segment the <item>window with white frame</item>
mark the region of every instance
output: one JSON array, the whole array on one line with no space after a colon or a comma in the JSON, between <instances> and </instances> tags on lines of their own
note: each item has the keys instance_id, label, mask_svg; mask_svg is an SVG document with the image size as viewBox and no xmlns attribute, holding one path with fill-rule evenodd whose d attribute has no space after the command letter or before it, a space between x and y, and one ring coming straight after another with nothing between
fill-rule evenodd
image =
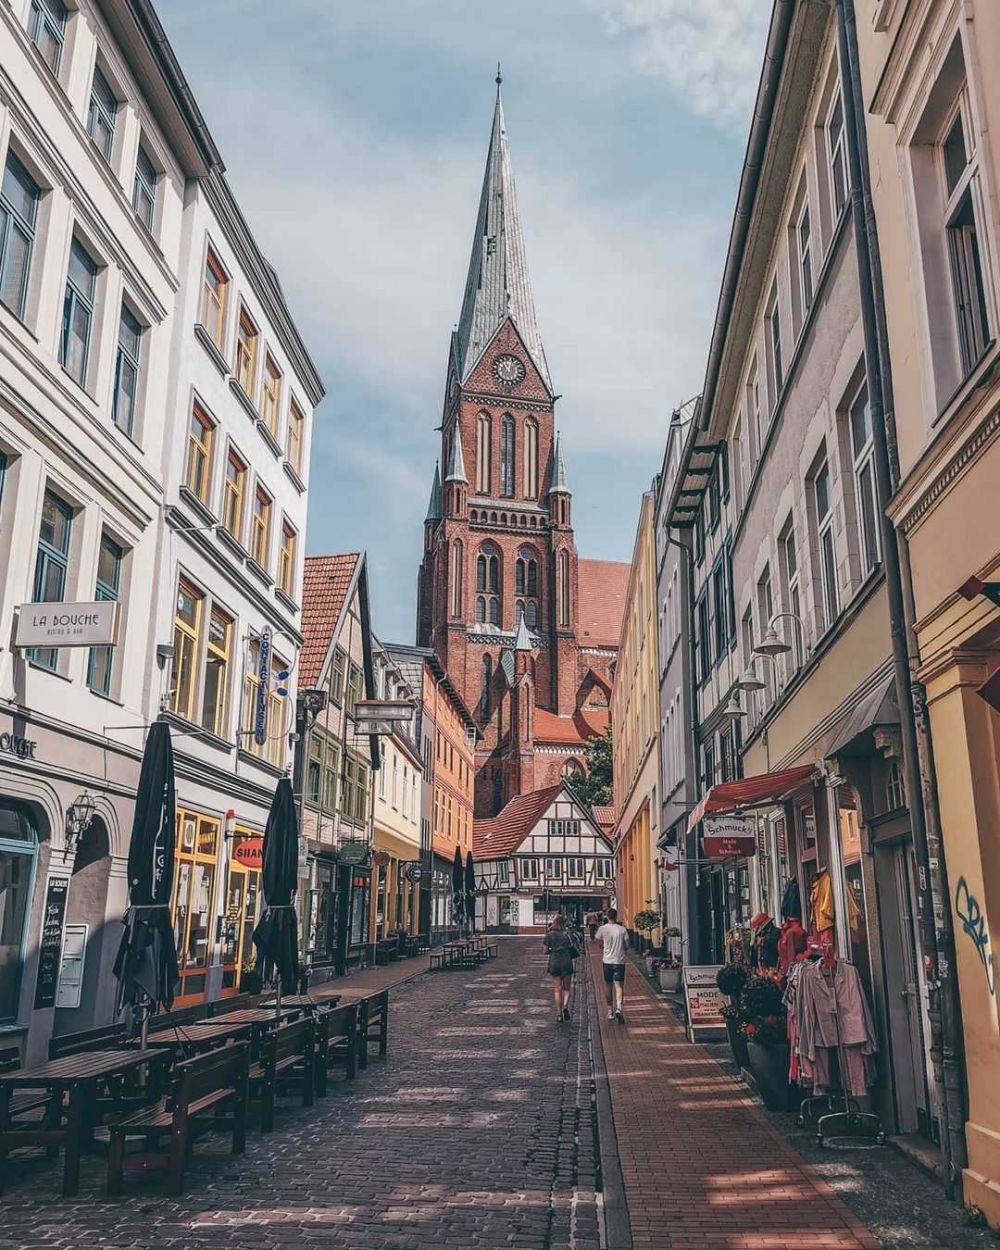
<instances>
[{"instance_id":1,"label":"window with white frame","mask_svg":"<svg viewBox=\"0 0 1000 1250\"><path fill-rule=\"evenodd\" d=\"M798 558L793 521L790 516L782 531L779 540L779 567L784 607L795 619L790 620L791 651L785 659L788 673L794 673L802 665L804 645L802 630L802 609Z\"/></svg>"},{"instance_id":2,"label":"window with white frame","mask_svg":"<svg viewBox=\"0 0 1000 1250\"><path fill-rule=\"evenodd\" d=\"M829 628L837 618L839 608L832 486L828 460L824 459L814 473L812 487L819 579L819 610L824 630Z\"/></svg>"},{"instance_id":3,"label":"window with white frame","mask_svg":"<svg viewBox=\"0 0 1000 1250\"><path fill-rule=\"evenodd\" d=\"M809 199L803 198L794 229L797 263L797 276L802 318L803 322L812 302L814 293L812 234Z\"/></svg>"},{"instance_id":4,"label":"window with white frame","mask_svg":"<svg viewBox=\"0 0 1000 1250\"><path fill-rule=\"evenodd\" d=\"M781 321L777 287L775 283L765 314L765 338L767 349L770 397L770 412L775 409L784 379L781 340Z\"/></svg>"},{"instance_id":5,"label":"window with white frame","mask_svg":"<svg viewBox=\"0 0 1000 1250\"><path fill-rule=\"evenodd\" d=\"M539 878L539 868L538 859L533 857L526 857L521 860L521 876L526 881L537 881Z\"/></svg>"},{"instance_id":6,"label":"window with white frame","mask_svg":"<svg viewBox=\"0 0 1000 1250\"><path fill-rule=\"evenodd\" d=\"M770 568L766 565L757 585L757 600L759 628L762 636L768 628L774 616L773 592ZM776 670L774 664L765 660L763 676L766 686L765 694L769 702L775 698L777 693Z\"/></svg>"},{"instance_id":7,"label":"window with white frame","mask_svg":"<svg viewBox=\"0 0 1000 1250\"><path fill-rule=\"evenodd\" d=\"M117 602L120 596L123 550L105 531L101 537L99 549L95 591L95 600ZM106 696L111 694L114 649L111 645L91 648L88 658L87 683L91 690Z\"/></svg>"},{"instance_id":8,"label":"window with white frame","mask_svg":"<svg viewBox=\"0 0 1000 1250\"><path fill-rule=\"evenodd\" d=\"M984 278L981 222L983 213L978 178L978 159L975 144L975 129L972 121L967 91L963 90L947 123L939 143L939 161L945 200L945 227L963 376L969 373L982 354L990 337L986 282Z\"/></svg>"},{"instance_id":9,"label":"window with white frame","mask_svg":"<svg viewBox=\"0 0 1000 1250\"><path fill-rule=\"evenodd\" d=\"M86 383L95 306L98 266L78 239L74 238L71 245L64 301L60 349L60 364L83 387Z\"/></svg>"},{"instance_id":10,"label":"window with white frame","mask_svg":"<svg viewBox=\"0 0 1000 1250\"><path fill-rule=\"evenodd\" d=\"M31 0L28 22L29 35L43 59L54 74L58 74L65 37L68 15L68 10L61 0Z\"/></svg>"},{"instance_id":11,"label":"window with white frame","mask_svg":"<svg viewBox=\"0 0 1000 1250\"><path fill-rule=\"evenodd\" d=\"M838 221L847 202L849 187L843 107L841 94L839 87L835 92L828 111L824 129L827 159L829 172L831 205L834 224Z\"/></svg>"},{"instance_id":12,"label":"window with white frame","mask_svg":"<svg viewBox=\"0 0 1000 1250\"><path fill-rule=\"evenodd\" d=\"M871 408L867 384L863 384L850 406L849 414L855 497L858 531L858 543L863 577L870 572L880 560L880 532L875 473Z\"/></svg>"},{"instance_id":13,"label":"window with white frame","mask_svg":"<svg viewBox=\"0 0 1000 1250\"><path fill-rule=\"evenodd\" d=\"M568 876L570 880L582 881L585 875L584 868L584 859L581 857L570 857L568 860Z\"/></svg>"},{"instance_id":14,"label":"window with white frame","mask_svg":"<svg viewBox=\"0 0 1000 1250\"><path fill-rule=\"evenodd\" d=\"M735 505L738 513L742 508L748 481L747 466L745 460L744 437L744 427L742 413L737 419L731 438L731 444L732 448L731 457L733 469L733 485Z\"/></svg>"},{"instance_id":15,"label":"window with white frame","mask_svg":"<svg viewBox=\"0 0 1000 1250\"><path fill-rule=\"evenodd\" d=\"M110 162L112 155L116 121L119 104L114 92L101 68L96 65L92 81L87 120L87 130L91 138L106 161Z\"/></svg>"},{"instance_id":16,"label":"window with white frame","mask_svg":"<svg viewBox=\"0 0 1000 1250\"><path fill-rule=\"evenodd\" d=\"M116 357L112 413L114 424L128 436L133 436L139 391L142 326L124 303L121 307Z\"/></svg>"},{"instance_id":17,"label":"window with white frame","mask_svg":"<svg viewBox=\"0 0 1000 1250\"><path fill-rule=\"evenodd\" d=\"M8 152L0 193L0 300L18 318L23 319L25 314L31 262L35 239L37 213L41 195L40 188L13 152Z\"/></svg>"},{"instance_id":18,"label":"window with white frame","mask_svg":"<svg viewBox=\"0 0 1000 1250\"><path fill-rule=\"evenodd\" d=\"M138 148L134 176L132 204L134 211L149 231L153 230L156 201L156 190L158 179L158 174L145 148L140 144Z\"/></svg>"},{"instance_id":19,"label":"window with white frame","mask_svg":"<svg viewBox=\"0 0 1000 1250\"><path fill-rule=\"evenodd\" d=\"M545 875L547 880L561 880L563 875L563 859L553 857L545 859Z\"/></svg>"},{"instance_id":20,"label":"window with white frame","mask_svg":"<svg viewBox=\"0 0 1000 1250\"><path fill-rule=\"evenodd\" d=\"M751 466L755 465L760 456L763 445L762 412L761 404L759 372L756 357L751 364L746 385L748 426L747 435Z\"/></svg>"}]
</instances>

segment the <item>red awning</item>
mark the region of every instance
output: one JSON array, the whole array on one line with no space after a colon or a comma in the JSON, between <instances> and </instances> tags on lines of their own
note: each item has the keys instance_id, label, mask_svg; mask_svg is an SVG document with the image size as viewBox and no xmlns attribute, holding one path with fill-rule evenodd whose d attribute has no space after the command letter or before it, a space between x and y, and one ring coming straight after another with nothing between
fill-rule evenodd
<instances>
[{"instance_id":1,"label":"red awning","mask_svg":"<svg viewBox=\"0 0 1000 1250\"><path fill-rule=\"evenodd\" d=\"M688 828L689 833L707 816L771 803L795 790L809 780L815 770L815 764L806 764L775 772L718 784L710 788L690 814Z\"/></svg>"}]
</instances>

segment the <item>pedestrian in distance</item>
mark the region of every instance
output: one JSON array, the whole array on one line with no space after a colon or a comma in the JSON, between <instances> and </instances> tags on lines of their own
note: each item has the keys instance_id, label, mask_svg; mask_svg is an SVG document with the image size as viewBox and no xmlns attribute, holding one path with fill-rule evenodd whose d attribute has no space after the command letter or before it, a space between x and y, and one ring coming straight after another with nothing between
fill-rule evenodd
<instances>
[{"instance_id":1,"label":"pedestrian in distance","mask_svg":"<svg viewBox=\"0 0 1000 1250\"><path fill-rule=\"evenodd\" d=\"M575 958L577 953L571 936L567 929L565 919L561 913L555 916L548 931L545 936L544 945L548 955L548 972L552 980L553 997L557 1023L571 1020L569 1007Z\"/></svg>"},{"instance_id":2,"label":"pedestrian in distance","mask_svg":"<svg viewBox=\"0 0 1000 1250\"><path fill-rule=\"evenodd\" d=\"M586 920L588 931L590 941L594 941L599 924L598 913L592 910L587 913Z\"/></svg>"},{"instance_id":3,"label":"pedestrian in distance","mask_svg":"<svg viewBox=\"0 0 1000 1250\"><path fill-rule=\"evenodd\" d=\"M624 1023L623 1007L628 933L624 926L618 923L618 914L616 908L609 908L605 923L597 929L596 940L603 945L602 963L609 1020L617 1019L618 1023Z\"/></svg>"}]
</instances>

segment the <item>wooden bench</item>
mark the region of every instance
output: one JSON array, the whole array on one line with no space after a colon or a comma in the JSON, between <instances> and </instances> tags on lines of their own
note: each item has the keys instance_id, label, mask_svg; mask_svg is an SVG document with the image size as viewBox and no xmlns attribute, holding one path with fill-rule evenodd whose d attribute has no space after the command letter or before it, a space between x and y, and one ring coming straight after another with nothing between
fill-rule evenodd
<instances>
[{"instance_id":1,"label":"wooden bench","mask_svg":"<svg viewBox=\"0 0 1000 1250\"><path fill-rule=\"evenodd\" d=\"M173 1010L155 1015L149 1021L149 1033L157 1032L163 1029L199 1022L204 1020L209 1016L211 1004L202 1003L186 1008Z\"/></svg>"},{"instance_id":2,"label":"wooden bench","mask_svg":"<svg viewBox=\"0 0 1000 1250\"><path fill-rule=\"evenodd\" d=\"M359 1066L363 1069L367 1067L370 1043L378 1041L380 1056L386 1056L388 1047L389 993L387 989L366 995L356 1001L359 1011L360 1044L359 1049Z\"/></svg>"},{"instance_id":3,"label":"wooden bench","mask_svg":"<svg viewBox=\"0 0 1000 1250\"><path fill-rule=\"evenodd\" d=\"M315 1057L316 1091L321 1098L327 1095L330 1069L335 1065L343 1065L347 1079L354 1079L357 1074L360 1009L356 1002L316 1012Z\"/></svg>"},{"instance_id":4,"label":"wooden bench","mask_svg":"<svg viewBox=\"0 0 1000 1250\"><path fill-rule=\"evenodd\" d=\"M451 967L454 960L455 951L450 947L439 947L431 952L429 957L431 970L440 970L446 968Z\"/></svg>"},{"instance_id":5,"label":"wooden bench","mask_svg":"<svg viewBox=\"0 0 1000 1250\"><path fill-rule=\"evenodd\" d=\"M313 1018L306 1018L274 1028L262 1039L260 1061L249 1070L250 1095L258 1094L261 1105L261 1132L271 1132L274 1126L275 1104L279 1083L284 1087L295 1086L301 1089L303 1106L312 1106L315 1097L314 1024Z\"/></svg>"},{"instance_id":6,"label":"wooden bench","mask_svg":"<svg viewBox=\"0 0 1000 1250\"><path fill-rule=\"evenodd\" d=\"M214 1000L207 1004L207 1015L210 1019L232 1011L255 1006L259 996L248 993L240 993L222 999Z\"/></svg>"},{"instance_id":7,"label":"wooden bench","mask_svg":"<svg viewBox=\"0 0 1000 1250\"><path fill-rule=\"evenodd\" d=\"M48 1047L48 1058L52 1060L93 1050L117 1047L125 1041L127 1036L127 1028L123 1023L106 1026L55 1036L50 1039Z\"/></svg>"},{"instance_id":8,"label":"wooden bench","mask_svg":"<svg viewBox=\"0 0 1000 1250\"><path fill-rule=\"evenodd\" d=\"M245 1152L248 1072L248 1046L237 1042L175 1065L169 1094L154 1104L110 1126L110 1145L108 1159L107 1193L110 1198L123 1192L125 1169L165 1168L168 1173L168 1191L173 1197L182 1193L186 1160L196 1138L211 1127L224 1123L231 1129L233 1154ZM143 1137L146 1145L141 1153L126 1153L128 1138ZM157 1149L156 1144L167 1134L169 1141Z\"/></svg>"},{"instance_id":9,"label":"wooden bench","mask_svg":"<svg viewBox=\"0 0 1000 1250\"><path fill-rule=\"evenodd\" d=\"M399 959L399 945L398 940L391 938L378 940L375 946L374 961L376 966L383 966Z\"/></svg>"},{"instance_id":10,"label":"wooden bench","mask_svg":"<svg viewBox=\"0 0 1000 1250\"><path fill-rule=\"evenodd\" d=\"M498 957L499 945L496 941L491 943L487 943L486 949L488 958L493 959Z\"/></svg>"},{"instance_id":11,"label":"wooden bench","mask_svg":"<svg viewBox=\"0 0 1000 1250\"><path fill-rule=\"evenodd\" d=\"M31 1113L46 1107L49 1102L49 1097L46 1093L36 1090L20 1090L13 1093L9 1101L8 1114L11 1121L23 1119ZM16 1046L0 1048L0 1073L19 1071L21 1067L20 1049Z\"/></svg>"}]
</instances>

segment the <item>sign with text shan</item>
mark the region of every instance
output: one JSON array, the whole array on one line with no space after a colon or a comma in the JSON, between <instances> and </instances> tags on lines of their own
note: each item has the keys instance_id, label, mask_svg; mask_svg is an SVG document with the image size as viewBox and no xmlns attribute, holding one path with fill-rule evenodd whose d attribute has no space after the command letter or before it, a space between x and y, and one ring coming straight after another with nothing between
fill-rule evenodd
<instances>
[{"instance_id":1,"label":"sign with text shan","mask_svg":"<svg viewBox=\"0 0 1000 1250\"><path fill-rule=\"evenodd\" d=\"M113 600L75 603L32 603L21 605L18 612L15 644L17 648L45 647L51 648L114 645L116 638L119 604Z\"/></svg>"}]
</instances>

